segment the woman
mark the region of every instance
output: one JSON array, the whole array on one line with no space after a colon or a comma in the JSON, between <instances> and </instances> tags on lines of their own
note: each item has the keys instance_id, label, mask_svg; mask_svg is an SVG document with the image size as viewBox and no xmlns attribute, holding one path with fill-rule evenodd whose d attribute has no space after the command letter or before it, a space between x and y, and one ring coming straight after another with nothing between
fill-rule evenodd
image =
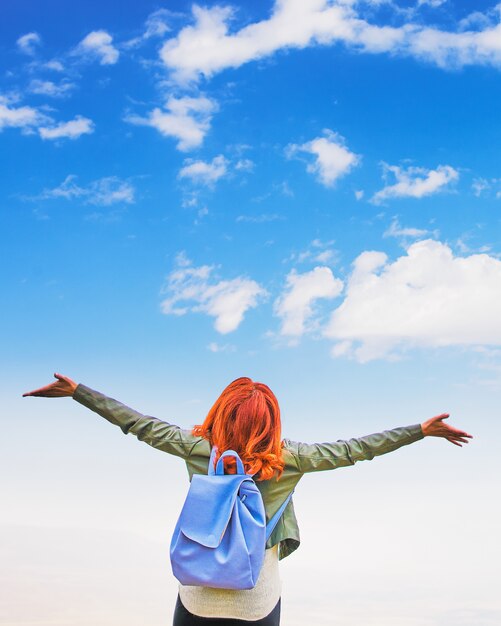
<instances>
[{"instance_id":1,"label":"woman","mask_svg":"<svg viewBox=\"0 0 501 626\"><path fill-rule=\"evenodd\" d=\"M119 427L126 434L131 432L139 439L160 450L180 457L186 461L190 482L193 474L207 474L211 447L216 444L218 451L215 462L224 450L233 449L240 455L247 473L253 474L262 495L268 520L274 515L305 473L346 466L390 452L428 436L442 437L459 447L473 436L444 423L447 413L433 417L421 424L400 427L362 437L328 443L305 444L281 438L280 410L277 400L269 387L245 377L239 378L226 387L209 412L203 424L187 430L150 416L146 416L103 394L55 372L57 381L22 395L46 397L71 397ZM180 585L174 615L174 626L184 626L216 624L231 626L251 623L260 626L279 626L281 584L277 561L286 557L300 546L299 531L291 499L267 542L264 563L255 588L248 590L231 590ZM225 457L224 462L227 474L235 472L235 459Z\"/></svg>"}]
</instances>

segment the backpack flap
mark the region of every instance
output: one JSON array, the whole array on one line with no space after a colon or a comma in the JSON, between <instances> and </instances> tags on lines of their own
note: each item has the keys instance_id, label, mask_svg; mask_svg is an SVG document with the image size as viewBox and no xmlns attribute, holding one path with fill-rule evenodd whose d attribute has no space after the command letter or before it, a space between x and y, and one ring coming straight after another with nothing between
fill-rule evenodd
<instances>
[{"instance_id":1,"label":"backpack flap","mask_svg":"<svg viewBox=\"0 0 501 626\"><path fill-rule=\"evenodd\" d=\"M245 475L199 475L195 474L192 478L189 491L179 518L179 528L186 537L208 548L217 548L221 542L230 519L239 490L243 482L248 481L253 482L252 477Z\"/></svg>"}]
</instances>

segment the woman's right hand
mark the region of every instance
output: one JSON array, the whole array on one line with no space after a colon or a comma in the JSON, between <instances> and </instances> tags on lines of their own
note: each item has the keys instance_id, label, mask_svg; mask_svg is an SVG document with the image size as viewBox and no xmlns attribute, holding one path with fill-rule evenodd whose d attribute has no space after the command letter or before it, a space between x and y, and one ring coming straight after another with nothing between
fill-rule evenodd
<instances>
[{"instance_id":1,"label":"woman's right hand","mask_svg":"<svg viewBox=\"0 0 501 626\"><path fill-rule=\"evenodd\" d=\"M444 413L433 417L421 424L421 428L424 436L431 436L442 437L456 445L462 447L462 443L469 443L467 438L472 438L472 435L451 426L443 421L445 419L449 417L449 413Z\"/></svg>"},{"instance_id":2,"label":"woman's right hand","mask_svg":"<svg viewBox=\"0 0 501 626\"><path fill-rule=\"evenodd\" d=\"M27 396L50 397L65 397L72 396L78 384L71 379L55 372L54 375L58 380L45 386L29 392L24 393L23 397Z\"/></svg>"}]
</instances>

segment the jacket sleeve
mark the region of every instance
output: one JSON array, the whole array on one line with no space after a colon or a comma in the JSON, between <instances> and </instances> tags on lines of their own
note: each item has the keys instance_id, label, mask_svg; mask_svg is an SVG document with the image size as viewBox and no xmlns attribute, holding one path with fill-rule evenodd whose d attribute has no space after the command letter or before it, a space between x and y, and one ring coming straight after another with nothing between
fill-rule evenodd
<instances>
[{"instance_id":1,"label":"jacket sleeve","mask_svg":"<svg viewBox=\"0 0 501 626\"><path fill-rule=\"evenodd\" d=\"M200 437L193 436L189 430L185 430L180 427L150 416L146 416L132 409L118 401L79 383L73 395L73 399L100 415L113 424L120 427L124 434L132 433L140 440L160 450L180 457L184 459L190 456L192 448L200 441Z\"/></svg>"},{"instance_id":2,"label":"jacket sleeve","mask_svg":"<svg viewBox=\"0 0 501 626\"><path fill-rule=\"evenodd\" d=\"M394 451L401 447L422 439L424 435L420 424L400 427L385 431L347 440L340 440L330 443L318 443L310 444L284 440L285 447L289 450L295 459L298 470L303 473L328 470L355 464L357 461L370 460L379 455Z\"/></svg>"}]
</instances>

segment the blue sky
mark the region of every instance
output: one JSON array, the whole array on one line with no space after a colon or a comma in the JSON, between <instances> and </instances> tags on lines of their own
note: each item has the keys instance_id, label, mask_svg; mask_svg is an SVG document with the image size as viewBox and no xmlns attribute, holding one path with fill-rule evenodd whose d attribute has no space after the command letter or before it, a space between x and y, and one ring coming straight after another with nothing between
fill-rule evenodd
<instances>
[{"instance_id":1,"label":"blue sky","mask_svg":"<svg viewBox=\"0 0 501 626\"><path fill-rule=\"evenodd\" d=\"M468 449L438 439L353 470L354 482L345 484L353 510L364 516L363 497L356 498L347 484L368 496L384 478L404 494L408 480L447 526L454 514L443 503L438 484L432 494L423 486L439 476L440 487L460 497L464 480L475 486L461 510L473 541L485 516L500 519L483 490L494 485L498 468L487 443L497 433L501 362L501 4L424 0L419 2L300 1L192 5L188 2L5 2L0 20L0 127L3 181L0 183L3 307L2 376L8 408L28 429L23 442L31 450L4 499L10 504L7 520L13 533L33 540L34 530L20 531L36 518L38 533L63 525L69 537L76 527L148 532L159 541L175 510L160 511L161 521L153 522L136 509L116 518L97 514L117 485L102 483L109 456L120 460L130 484L143 489L142 472L155 472L181 501L184 486L165 476L162 463L175 463L130 445L76 406L20 397L23 392L50 381L55 370L120 399L146 413L188 426L200 422L221 389L232 379L245 374L269 384L278 393L288 437L313 440L361 435L399 425L416 423L447 410L452 421L477 437ZM489 587L472 589L478 580L473 573L464 586L475 596L452 615L453 580L448 601L436 599L436 611L428 615L414 594L416 622L385 609L385 624L494 624L501 608L489 595ZM443 558L445 577L457 570L452 552L437 540L432 526L398 518L411 532L427 533L428 544ZM315 536L309 498L314 499L332 477L320 477L305 497L302 523ZM312 567L308 550L283 567L292 589L302 567ZM359 623L349 601L336 605L344 624ZM319 601L319 624L334 610L326 593ZM46 624L61 617L54 608L35 608ZM63 512L61 493L72 491L74 516ZM400 563L387 566L388 586L400 580ZM23 449L8 447L4 459L19 464ZM288 625L302 617L292 592ZM390 525L399 515L398 503L383 506ZM70 456L64 450L74 428L80 433ZM60 474L70 464L79 493ZM90 478L85 470L89 446L96 456ZM474 573L480 548L465 557ZM350 591L370 594L370 579ZM16 421L6 420L6 434L16 436ZM45 485L46 509L35 495ZM131 506L128 493L122 493L121 507ZM32 495L21 503L18 490ZM16 625L34 616L18 615ZM461 528L451 532L462 543Z\"/></svg>"}]
</instances>

